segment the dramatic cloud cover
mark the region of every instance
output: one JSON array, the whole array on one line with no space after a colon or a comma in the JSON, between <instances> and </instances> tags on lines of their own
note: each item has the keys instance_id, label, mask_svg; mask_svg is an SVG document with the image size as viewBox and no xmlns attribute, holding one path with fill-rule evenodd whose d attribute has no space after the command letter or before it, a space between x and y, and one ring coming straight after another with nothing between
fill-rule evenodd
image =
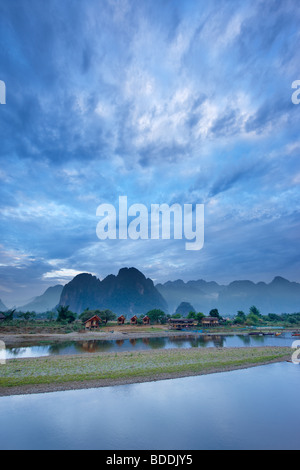
<instances>
[{"instance_id":1,"label":"dramatic cloud cover","mask_svg":"<svg viewBox=\"0 0 300 470\"><path fill-rule=\"evenodd\" d=\"M185 280L202 278L226 283L236 279L245 279L271 281L277 274L300 282L300 138L300 107L292 103L292 83L300 78L300 6L298 0L63 0L0 0L0 79L6 83L6 105L0 105L0 185L1 205L0 228L0 298L10 306L42 293L48 286L66 282L80 272L90 272L101 278L126 266L135 266L158 283L181 278ZM205 204L205 246L200 252L189 252L184 249L185 240L140 240L100 241L96 235L98 205L104 203L117 205L119 196L128 196L128 203L155 204Z\"/></svg>"}]
</instances>

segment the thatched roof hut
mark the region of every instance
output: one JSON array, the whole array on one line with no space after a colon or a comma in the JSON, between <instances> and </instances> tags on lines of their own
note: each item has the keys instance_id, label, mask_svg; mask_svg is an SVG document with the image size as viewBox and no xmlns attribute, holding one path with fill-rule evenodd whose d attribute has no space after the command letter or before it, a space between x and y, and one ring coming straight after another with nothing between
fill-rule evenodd
<instances>
[{"instance_id":1,"label":"thatched roof hut","mask_svg":"<svg viewBox=\"0 0 300 470\"><path fill-rule=\"evenodd\" d=\"M99 328L100 324L102 323L102 319L97 315L94 315L89 319L84 322L85 324L85 328L88 329L95 329Z\"/></svg>"}]
</instances>

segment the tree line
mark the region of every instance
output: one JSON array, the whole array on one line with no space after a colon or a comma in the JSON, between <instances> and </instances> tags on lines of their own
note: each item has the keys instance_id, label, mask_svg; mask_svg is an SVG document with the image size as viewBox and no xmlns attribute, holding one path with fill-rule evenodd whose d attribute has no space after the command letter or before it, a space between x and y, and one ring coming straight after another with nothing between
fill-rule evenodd
<instances>
[{"instance_id":1,"label":"tree line","mask_svg":"<svg viewBox=\"0 0 300 470\"><path fill-rule=\"evenodd\" d=\"M248 313L239 310L233 318L223 318L219 313L218 309L213 309L209 312L209 316L217 318L221 325L250 326L258 326L264 324L282 325L289 326L300 324L300 313L289 314L283 313L282 315L271 313L263 315L256 306L251 306ZM70 324L75 322L76 320L83 323L96 314L102 321L104 325L112 321L116 321L117 315L109 309L99 310L101 309L91 310L87 308L79 315L71 311L68 306L58 306L55 311L46 312L43 316L44 319L62 324ZM28 322L42 317L34 312L17 312L15 308L5 312L1 312L3 320L9 322L18 319ZM170 318L181 318L182 314L175 314L171 315L166 313L160 309L153 309L146 313L152 324L166 324ZM200 326L202 319L206 317L205 313L190 311L187 316L188 319L195 319ZM145 313L137 316L137 323L142 325Z\"/></svg>"}]
</instances>

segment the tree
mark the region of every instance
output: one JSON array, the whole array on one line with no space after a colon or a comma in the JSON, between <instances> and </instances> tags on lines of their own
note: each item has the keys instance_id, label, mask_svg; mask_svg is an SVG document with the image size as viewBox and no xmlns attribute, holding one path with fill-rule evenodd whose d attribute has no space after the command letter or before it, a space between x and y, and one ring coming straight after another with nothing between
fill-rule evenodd
<instances>
[{"instance_id":1,"label":"tree","mask_svg":"<svg viewBox=\"0 0 300 470\"><path fill-rule=\"evenodd\" d=\"M19 318L23 318L27 323L30 320L35 318L36 317L36 313L35 312L31 312L27 311L28 312L22 313L19 314Z\"/></svg>"},{"instance_id":2,"label":"tree","mask_svg":"<svg viewBox=\"0 0 300 470\"><path fill-rule=\"evenodd\" d=\"M249 314L252 314L258 317L261 317L262 316L260 312L256 306L251 306L249 310Z\"/></svg>"},{"instance_id":3,"label":"tree","mask_svg":"<svg viewBox=\"0 0 300 470\"><path fill-rule=\"evenodd\" d=\"M115 313L108 309L106 309L102 311L99 311L98 315L105 324L107 324L108 321L111 321L116 320L117 317Z\"/></svg>"},{"instance_id":4,"label":"tree","mask_svg":"<svg viewBox=\"0 0 300 470\"><path fill-rule=\"evenodd\" d=\"M176 319L180 319L181 318L181 314L179 313L175 314L173 314L172 313L171 318Z\"/></svg>"},{"instance_id":5,"label":"tree","mask_svg":"<svg viewBox=\"0 0 300 470\"><path fill-rule=\"evenodd\" d=\"M246 323L248 325L253 326L257 325L262 322L261 318L253 313L249 313L247 316Z\"/></svg>"},{"instance_id":6,"label":"tree","mask_svg":"<svg viewBox=\"0 0 300 470\"><path fill-rule=\"evenodd\" d=\"M212 309L209 314L210 317L219 318L217 319L221 318L219 313L218 310L219 309Z\"/></svg>"},{"instance_id":7,"label":"tree","mask_svg":"<svg viewBox=\"0 0 300 470\"><path fill-rule=\"evenodd\" d=\"M7 321L12 321L14 316L14 314L16 310L17 309L11 309L9 310L5 312L4 313L6 322Z\"/></svg>"},{"instance_id":8,"label":"tree","mask_svg":"<svg viewBox=\"0 0 300 470\"><path fill-rule=\"evenodd\" d=\"M54 320L56 314L54 313L56 312L50 311L48 312L47 313L47 319L50 323L51 322Z\"/></svg>"},{"instance_id":9,"label":"tree","mask_svg":"<svg viewBox=\"0 0 300 470\"><path fill-rule=\"evenodd\" d=\"M202 312L198 312L196 315L196 317L195 317L198 322L198 324L201 324L202 320L205 316Z\"/></svg>"},{"instance_id":10,"label":"tree","mask_svg":"<svg viewBox=\"0 0 300 470\"><path fill-rule=\"evenodd\" d=\"M100 311L101 310L89 310L89 308L87 308L79 315L79 319L84 323L85 322L93 316L95 315L99 315Z\"/></svg>"},{"instance_id":11,"label":"tree","mask_svg":"<svg viewBox=\"0 0 300 470\"><path fill-rule=\"evenodd\" d=\"M167 320L166 313L159 309L153 309L147 313L147 315L150 319L151 323L156 323L165 324Z\"/></svg>"},{"instance_id":12,"label":"tree","mask_svg":"<svg viewBox=\"0 0 300 470\"><path fill-rule=\"evenodd\" d=\"M239 311L238 310L237 315L234 320L234 323L237 324L245 324L247 316L246 318L246 316L244 312L243 311Z\"/></svg>"},{"instance_id":13,"label":"tree","mask_svg":"<svg viewBox=\"0 0 300 470\"><path fill-rule=\"evenodd\" d=\"M196 319L196 313L194 311L190 311L187 317L189 319Z\"/></svg>"},{"instance_id":14,"label":"tree","mask_svg":"<svg viewBox=\"0 0 300 470\"><path fill-rule=\"evenodd\" d=\"M272 322L280 322L282 321L282 317L280 315L276 314L274 314L270 313L269 315L268 313L268 320Z\"/></svg>"},{"instance_id":15,"label":"tree","mask_svg":"<svg viewBox=\"0 0 300 470\"><path fill-rule=\"evenodd\" d=\"M69 306L58 306L57 309L58 315L57 322L64 323L70 323L74 322L76 318L76 314L69 310Z\"/></svg>"}]
</instances>

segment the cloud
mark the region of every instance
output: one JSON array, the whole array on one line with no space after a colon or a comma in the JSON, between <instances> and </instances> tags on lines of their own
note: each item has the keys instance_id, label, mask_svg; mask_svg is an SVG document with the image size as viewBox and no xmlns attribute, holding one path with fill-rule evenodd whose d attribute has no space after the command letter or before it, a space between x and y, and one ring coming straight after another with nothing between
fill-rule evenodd
<instances>
[{"instance_id":1,"label":"cloud","mask_svg":"<svg viewBox=\"0 0 300 470\"><path fill-rule=\"evenodd\" d=\"M3 253L0 259L0 280L7 302L41 293L44 287L83 270L104 276L124 265L135 265L155 280L165 280L174 276L189 279L207 276L211 278L252 275L257 278L284 274L299 281L297 228L299 209L299 108L291 103L291 83L298 78L300 9L297 0L261 1L214 0L206 3L162 1L159 6L151 0L110 0L81 2L50 0L45 4L37 0L14 2L3 0L0 7L0 78L7 84L7 104L0 107L0 193L1 201L0 225ZM142 203L149 207L151 203L206 203L206 245L197 257L187 254L180 243L99 243L96 236L96 209L103 201L115 204L120 195L127 195L129 203Z\"/></svg>"}]
</instances>

